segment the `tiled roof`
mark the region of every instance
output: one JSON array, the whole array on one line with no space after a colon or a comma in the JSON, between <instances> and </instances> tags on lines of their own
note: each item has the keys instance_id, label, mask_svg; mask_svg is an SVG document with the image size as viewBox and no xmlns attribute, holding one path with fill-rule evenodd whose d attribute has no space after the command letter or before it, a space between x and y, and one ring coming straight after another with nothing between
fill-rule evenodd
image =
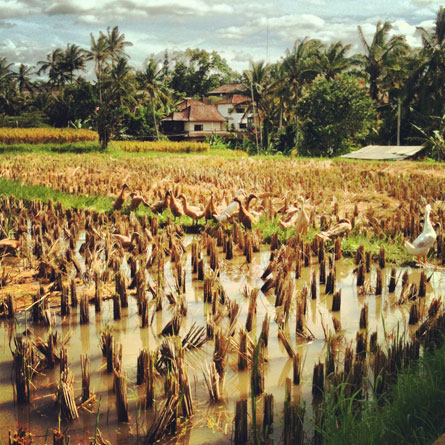
<instances>
[{"instance_id":1,"label":"tiled roof","mask_svg":"<svg viewBox=\"0 0 445 445\"><path fill-rule=\"evenodd\" d=\"M231 97L222 99L216 103L218 104L216 105L225 104L231 104L236 105L248 102L252 101L251 100L251 99L245 96L235 94Z\"/></svg>"},{"instance_id":2,"label":"tiled roof","mask_svg":"<svg viewBox=\"0 0 445 445\"><path fill-rule=\"evenodd\" d=\"M241 92L246 91L246 87L244 85L237 83L232 83L234 84L229 84L221 85L221 86L210 91L209 91L207 95L224 94L232 94Z\"/></svg>"},{"instance_id":3,"label":"tiled roof","mask_svg":"<svg viewBox=\"0 0 445 445\"><path fill-rule=\"evenodd\" d=\"M199 106L204 105L203 102L200 101L195 99L189 98L185 98L184 101L179 104L178 108L180 111L190 106Z\"/></svg>"},{"instance_id":4,"label":"tiled roof","mask_svg":"<svg viewBox=\"0 0 445 445\"><path fill-rule=\"evenodd\" d=\"M171 113L171 114L162 120L167 121L180 121L203 122L225 122L226 120L218 110L215 105L208 105L193 99L187 99L179 105L179 111Z\"/></svg>"}]
</instances>

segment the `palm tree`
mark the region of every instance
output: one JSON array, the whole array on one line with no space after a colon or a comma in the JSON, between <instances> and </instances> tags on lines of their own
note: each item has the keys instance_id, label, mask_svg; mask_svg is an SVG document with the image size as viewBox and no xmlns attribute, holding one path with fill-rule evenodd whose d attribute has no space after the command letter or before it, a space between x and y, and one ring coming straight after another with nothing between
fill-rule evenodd
<instances>
[{"instance_id":1,"label":"palm tree","mask_svg":"<svg viewBox=\"0 0 445 445\"><path fill-rule=\"evenodd\" d=\"M15 86L14 82L16 77L15 73L11 70L12 64L8 64L6 57L1 57L0 60L0 113L11 113L16 105L17 98L15 92Z\"/></svg>"},{"instance_id":2,"label":"palm tree","mask_svg":"<svg viewBox=\"0 0 445 445\"><path fill-rule=\"evenodd\" d=\"M48 71L49 81L52 85L64 86L66 82L70 79L69 74L66 70L64 62L64 53L62 49L56 47L51 53L47 55L47 59L43 61L38 61L37 64L41 66L37 72L38 76L39 75Z\"/></svg>"},{"instance_id":3,"label":"palm tree","mask_svg":"<svg viewBox=\"0 0 445 445\"><path fill-rule=\"evenodd\" d=\"M315 78L320 72L320 66L315 62L320 58L319 54L322 47L321 42L315 39L308 39L307 37L302 40L297 40L294 45L292 51L286 50L286 56L283 61L283 68L287 73L290 97L295 104L300 96L301 96L304 85Z\"/></svg>"},{"instance_id":4,"label":"palm tree","mask_svg":"<svg viewBox=\"0 0 445 445\"><path fill-rule=\"evenodd\" d=\"M272 77L274 80L271 85L271 89L272 93L279 103L279 129L281 130L284 122L286 122L291 116L293 108L294 110L293 104L289 96L289 89L287 73L283 63L277 63L273 66L272 73Z\"/></svg>"},{"instance_id":5,"label":"palm tree","mask_svg":"<svg viewBox=\"0 0 445 445\"><path fill-rule=\"evenodd\" d=\"M243 82L247 90L251 92L253 119L254 125L256 130L256 114L258 111L258 119L261 128L267 109L266 102L267 104L268 86L271 84L270 77L271 66L263 61L257 62L250 62L250 69L243 72ZM261 139L260 143L263 145L262 133L260 133ZM255 132L257 137L257 130Z\"/></svg>"},{"instance_id":6,"label":"palm tree","mask_svg":"<svg viewBox=\"0 0 445 445\"><path fill-rule=\"evenodd\" d=\"M22 94L25 89L32 95L33 93L33 85L29 77L29 75L33 74L33 68L23 64L19 65L19 70L16 76L17 81L20 94Z\"/></svg>"},{"instance_id":7,"label":"palm tree","mask_svg":"<svg viewBox=\"0 0 445 445\"><path fill-rule=\"evenodd\" d=\"M389 38L389 32L393 26L388 22L382 23L379 21L376 26L376 30L371 43L367 42L361 26L358 26L359 34L363 45L365 49L365 54L363 58L364 71L369 75L369 92L372 99L378 102L383 101L383 93L381 90L381 86L384 76L394 65L398 64L399 60L407 53L409 47L404 36L395 35Z\"/></svg>"},{"instance_id":8,"label":"palm tree","mask_svg":"<svg viewBox=\"0 0 445 445\"><path fill-rule=\"evenodd\" d=\"M108 61L111 56L111 54L107 38L101 31L98 40L96 40L92 33L90 34L91 40L91 47L90 51L86 51L85 56L85 60L89 61L90 60L94 61L94 69L96 76L99 89L99 99L102 103L102 96L101 85L102 77L104 70L108 65Z\"/></svg>"},{"instance_id":9,"label":"palm tree","mask_svg":"<svg viewBox=\"0 0 445 445\"><path fill-rule=\"evenodd\" d=\"M350 50L352 45L345 45L340 41L330 44L329 48L325 48L318 53L320 71L326 79L333 79L339 74L343 73L351 69L351 67L359 62L356 57L348 58L345 54Z\"/></svg>"},{"instance_id":10,"label":"palm tree","mask_svg":"<svg viewBox=\"0 0 445 445\"><path fill-rule=\"evenodd\" d=\"M0 60L0 88L2 89L9 86L13 81L15 77L15 73L11 70L11 68L13 64L12 63L8 64L7 61L6 57L1 57Z\"/></svg>"},{"instance_id":11,"label":"palm tree","mask_svg":"<svg viewBox=\"0 0 445 445\"><path fill-rule=\"evenodd\" d=\"M412 91L416 91L421 102L422 108L430 115L440 116L444 114L445 108L445 27L445 7L440 7L436 19L435 26L433 32L429 32L423 28L419 28L422 34L422 38L423 48L420 54L421 58L418 68L414 72L410 85Z\"/></svg>"},{"instance_id":12,"label":"palm tree","mask_svg":"<svg viewBox=\"0 0 445 445\"><path fill-rule=\"evenodd\" d=\"M87 69L85 68L86 56L85 51L78 46L74 44L67 44L66 50L64 52L63 57L65 68L65 70L69 73L70 83L72 83L74 78L74 71L80 70L84 71Z\"/></svg>"},{"instance_id":13,"label":"palm tree","mask_svg":"<svg viewBox=\"0 0 445 445\"><path fill-rule=\"evenodd\" d=\"M128 58L124 51L126 46L131 46L133 43L125 41L125 34L120 34L117 25L110 32L110 28L107 29L107 36L101 31L97 40L95 38L92 33L90 34L91 38L91 47L90 51L85 51L85 60L94 60L95 72L99 89L99 97L101 103L102 101L102 94L101 83L103 74L106 68L110 66L110 60L117 62L123 58Z\"/></svg>"},{"instance_id":14,"label":"palm tree","mask_svg":"<svg viewBox=\"0 0 445 445\"><path fill-rule=\"evenodd\" d=\"M119 31L118 26L115 26L110 32L110 28L107 28L107 35L106 37L110 54L114 61L116 61L120 58L130 58L125 52L125 47L134 45L132 43L125 40L125 34L120 34Z\"/></svg>"},{"instance_id":15,"label":"palm tree","mask_svg":"<svg viewBox=\"0 0 445 445\"><path fill-rule=\"evenodd\" d=\"M133 89L133 81L132 68L129 66L126 58L121 57L117 59L115 64L107 74L107 78L112 94L120 105L129 105L134 100L134 96L132 95Z\"/></svg>"},{"instance_id":16,"label":"palm tree","mask_svg":"<svg viewBox=\"0 0 445 445\"><path fill-rule=\"evenodd\" d=\"M148 95L151 105L156 134L156 136L159 140L159 131L156 116L155 109L161 98L166 100L167 96L163 91L164 87L162 80L164 76L164 69L158 69L157 63L154 58L150 58L145 67L145 71L138 72L136 77L141 87L140 95L144 96Z\"/></svg>"}]
</instances>

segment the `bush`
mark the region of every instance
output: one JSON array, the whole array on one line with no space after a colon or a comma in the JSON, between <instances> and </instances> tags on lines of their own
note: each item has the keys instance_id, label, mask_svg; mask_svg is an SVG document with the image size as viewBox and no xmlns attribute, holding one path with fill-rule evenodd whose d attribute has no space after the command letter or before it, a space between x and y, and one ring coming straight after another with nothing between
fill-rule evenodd
<instances>
[{"instance_id":1,"label":"bush","mask_svg":"<svg viewBox=\"0 0 445 445\"><path fill-rule=\"evenodd\" d=\"M17 116L1 115L0 118L0 127L28 128L41 128L48 127L48 118L43 112L39 111L33 111L29 112L25 112Z\"/></svg>"},{"instance_id":2,"label":"bush","mask_svg":"<svg viewBox=\"0 0 445 445\"><path fill-rule=\"evenodd\" d=\"M415 125L412 126L421 133L423 137L419 139L428 150L429 156L438 161L445 161L445 113L442 117L438 117L434 116L431 117L433 125L431 129L425 130Z\"/></svg>"},{"instance_id":3,"label":"bush","mask_svg":"<svg viewBox=\"0 0 445 445\"><path fill-rule=\"evenodd\" d=\"M357 79L346 75L340 75L330 80L320 77L315 80L307 93L303 96L298 105L298 112L302 119L303 144L298 149L299 153L305 156L324 156L333 157L345 153L352 147L363 141L377 123L377 116L374 102L370 98L365 87L360 85Z\"/></svg>"}]
</instances>

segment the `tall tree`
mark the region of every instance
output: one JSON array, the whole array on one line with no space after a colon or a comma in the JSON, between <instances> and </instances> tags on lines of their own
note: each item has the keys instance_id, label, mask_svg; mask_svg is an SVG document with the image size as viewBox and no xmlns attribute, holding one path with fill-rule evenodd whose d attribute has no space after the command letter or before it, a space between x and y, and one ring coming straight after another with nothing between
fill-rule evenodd
<instances>
[{"instance_id":1,"label":"tall tree","mask_svg":"<svg viewBox=\"0 0 445 445\"><path fill-rule=\"evenodd\" d=\"M248 92L250 92L252 100L251 104L253 116L254 124L256 126L257 119L261 128L264 121L269 121L270 119L267 115L267 113L270 109L270 105L268 95L270 94L269 87L271 83L270 75L271 71L271 65L264 63L264 60L259 62L251 62L249 70L244 71L243 76L243 82ZM267 142L267 138L263 138L263 132L260 132L261 139L260 143Z\"/></svg>"},{"instance_id":2,"label":"tall tree","mask_svg":"<svg viewBox=\"0 0 445 445\"><path fill-rule=\"evenodd\" d=\"M389 32L393 26L388 22L383 23L379 21L376 26L376 30L371 43L368 43L365 37L361 26L358 26L359 33L365 52L363 59L363 67L369 78L369 91L371 98L377 102L383 102L385 93L382 88L383 80L385 76L392 67L399 62L401 56L404 56L407 52L409 47L404 36L396 35L389 37Z\"/></svg>"},{"instance_id":3,"label":"tall tree","mask_svg":"<svg viewBox=\"0 0 445 445\"><path fill-rule=\"evenodd\" d=\"M109 53L114 61L116 62L120 59L124 58L128 59L129 57L125 52L125 48L134 45L130 42L125 40L125 34L119 32L118 26L114 26L110 32L110 28L107 28L107 32L106 41L107 39Z\"/></svg>"},{"instance_id":4,"label":"tall tree","mask_svg":"<svg viewBox=\"0 0 445 445\"><path fill-rule=\"evenodd\" d=\"M286 51L286 55L283 61L283 67L287 74L289 89L289 97L296 103L299 97L301 97L303 90L305 84L313 80L320 71L320 67L317 62L322 46L320 40L308 39L307 37L302 40L296 40L292 49Z\"/></svg>"},{"instance_id":5,"label":"tall tree","mask_svg":"<svg viewBox=\"0 0 445 445\"><path fill-rule=\"evenodd\" d=\"M70 75L66 68L64 57L64 51L59 48L55 48L52 52L48 54L46 60L37 62L40 67L36 74L40 75L48 71L49 83L54 86L63 87L70 79Z\"/></svg>"},{"instance_id":6,"label":"tall tree","mask_svg":"<svg viewBox=\"0 0 445 445\"><path fill-rule=\"evenodd\" d=\"M140 87L139 96L142 97L148 96L152 110L153 120L157 138L159 138L159 131L156 116L156 110L159 100L168 98L164 91L163 79L165 75L165 63L162 69L158 69L157 63L154 58L150 58L143 71L138 72L136 77Z\"/></svg>"},{"instance_id":7,"label":"tall tree","mask_svg":"<svg viewBox=\"0 0 445 445\"><path fill-rule=\"evenodd\" d=\"M0 113L11 114L14 112L17 102L17 98L15 92L15 81L16 75L11 68L13 64L9 63L5 57L1 57L0 60Z\"/></svg>"},{"instance_id":8,"label":"tall tree","mask_svg":"<svg viewBox=\"0 0 445 445\"><path fill-rule=\"evenodd\" d=\"M423 28L419 28L422 34L422 38L423 48L420 55L421 57L420 62L416 70L415 69L410 83L408 86L410 91L417 95L418 105L416 107L422 114L427 115L442 116L445 112L445 8L441 6L438 12L434 28L432 33Z\"/></svg>"},{"instance_id":9,"label":"tall tree","mask_svg":"<svg viewBox=\"0 0 445 445\"><path fill-rule=\"evenodd\" d=\"M361 86L357 78L345 74L337 76L333 79L328 80L320 76L315 80L298 104L299 113L303 118L303 143L297 148L300 154L312 156L335 156L345 153L348 149L362 141L377 124L375 104L370 98L365 86Z\"/></svg>"},{"instance_id":10,"label":"tall tree","mask_svg":"<svg viewBox=\"0 0 445 445\"><path fill-rule=\"evenodd\" d=\"M13 65L12 63L8 63L6 57L1 57L0 60L0 88L5 88L9 86L14 81L15 75L11 68Z\"/></svg>"},{"instance_id":11,"label":"tall tree","mask_svg":"<svg viewBox=\"0 0 445 445\"><path fill-rule=\"evenodd\" d=\"M351 45L345 45L340 41L328 45L330 47L323 47L316 55L318 59L320 73L327 79L332 79L338 75L348 71L355 65L359 64L359 61L357 57L348 58L347 54L351 48Z\"/></svg>"},{"instance_id":12,"label":"tall tree","mask_svg":"<svg viewBox=\"0 0 445 445\"><path fill-rule=\"evenodd\" d=\"M86 61L86 54L84 50L78 46L74 44L67 44L66 48L63 55L63 62L65 66L65 70L69 73L69 80L71 84L74 79L74 72L79 70L86 71L85 65Z\"/></svg>"},{"instance_id":13,"label":"tall tree","mask_svg":"<svg viewBox=\"0 0 445 445\"><path fill-rule=\"evenodd\" d=\"M170 86L173 90L177 91L191 97L200 97L206 95L210 90L219 86L225 83L229 83L236 79L235 73L231 70L226 61L216 51L208 52L206 50L198 49L187 49L182 55L177 56L175 65L171 75Z\"/></svg>"},{"instance_id":14,"label":"tall tree","mask_svg":"<svg viewBox=\"0 0 445 445\"><path fill-rule=\"evenodd\" d=\"M101 31L97 40L91 33L91 49L85 52L86 56L86 60L90 60L94 61L94 68L97 80L99 95L99 101L102 102L102 86L101 84L103 75L106 69L110 67L112 63L119 63L120 60L124 59L128 59L128 55L124 51L126 46L130 46L133 44L125 40L125 34L120 34L117 25L113 29L107 28L107 34L105 34ZM120 62L122 68L122 62Z\"/></svg>"},{"instance_id":15,"label":"tall tree","mask_svg":"<svg viewBox=\"0 0 445 445\"><path fill-rule=\"evenodd\" d=\"M28 90L29 93L33 94L33 85L31 80L29 76L34 73L33 72L33 68L23 64L19 65L19 70L16 76L16 80L18 85L18 88L21 95L23 93L25 89Z\"/></svg>"},{"instance_id":16,"label":"tall tree","mask_svg":"<svg viewBox=\"0 0 445 445\"><path fill-rule=\"evenodd\" d=\"M102 103L102 95L101 86L102 76L105 69L108 65L111 54L107 38L101 31L97 40L92 33L90 34L91 42L91 46L90 50L86 52L86 60L92 60L94 63L94 69L97 80L98 87L99 93L99 99Z\"/></svg>"},{"instance_id":17,"label":"tall tree","mask_svg":"<svg viewBox=\"0 0 445 445\"><path fill-rule=\"evenodd\" d=\"M130 67L126 58L121 57L116 60L114 65L107 74L107 83L109 83L109 88L113 96L121 106L130 106L134 101L134 82L133 69Z\"/></svg>"}]
</instances>

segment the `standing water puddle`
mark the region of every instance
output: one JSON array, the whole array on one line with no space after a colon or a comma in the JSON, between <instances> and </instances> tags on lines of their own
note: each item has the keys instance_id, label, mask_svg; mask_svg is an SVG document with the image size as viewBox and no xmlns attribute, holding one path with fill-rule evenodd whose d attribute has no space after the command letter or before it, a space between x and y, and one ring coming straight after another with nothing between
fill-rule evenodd
<instances>
[{"instance_id":1,"label":"standing water puddle","mask_svg":"<svg viewBox=\"0 0 445 445\"><path fill-rule=\"evenodd\" d=\"M74 376L74 391L77 399L81 392L80 354L87 354L90 360L91 388L100 402L100 413L98 425L103 437L114 444L143 443L144 434L151 424L155 410L141 409L145 386L136 387L137 356L142 348L153 350L162 342L158 334L173 315L173 309L169 309L165 300L163 311L156 312L150 327L140 328L136 299L129 296L129 308L122 310L122 320L113 320L113 300L104 300L101 314L95 314L94 305L90 305L90 324L80 326L78 309L72 309L71 314L62 318L57 314L55 327L63 337L71 331L72 335L67 347L69 367ZM312 398L311 387L314 363L325 360L326 346L322 324L333 332L332 314L341 322L346 344L354 342L359 326L360 312L364 304L368 303L368 333L378 331L378 342L384 342L384 332L391 333L398 327L400 332L412 332L417 326L408 326L410 302L402 305L397 304L401 287L400 278L395 293L388 294L389 269L383 270L383 292L382 296L359 295L352 261L343 260L336 263L336 288L342 291L341 311L331 312L332 295L324 295L324 285L317 288L317 300L308 299L306 325L315 338L310 342L296 337L295 297L284 329L293 346L300 353L303 360L302 384L294 388L294 397L302 396L309 406ZM212 362L214 343L210 341L199 349L186 353L186 361L191 382L195 413L188 427L181 429L175 438L165 439L163 443L218 444L229 443L232 437L235 402L241 398L248 398L250 393L250 371L239 372L237 368L238 356L236 352L231 353L227 361L223 402L217 404L211 403L202 375L203 364ZM14 401L12 357L9 347L9 332L12 328L11 322L3 321L0 327L1 339L0 346L0 440L7 443L9 430L14 431L21 427L32 432L35 444L52 440L52 429L58 426L58 411L53 397L59 380L59 366L34 378L30 405L17 405ZM292 375L292 362L278 337L278 325L274 320L276 315L275 296L259 292L251 337L254 341L259 336L265 315L269 314L271 320L265 370L265 392L274 395L276 425L272 437L279 443L285 380ZM237 327L245 326L249 302L243 295L243 288L260 288L265 282L260 278L269 263L270 252L265 250L254 254L252 264L247 264L244 256L238 256L227 262L220 254L220 281L227 296L240 305ZM130 413L130 423L117 423L112 374L107 374L99 343L100 332L108 325L112 327L114 338L123 345L123 369L128 375L128 398ZM193 323L205 327L207 313L212 308L203 303L203 281L192 280L190 247L187 246L186 297L188 312L182 324L180 334L184 335ZM61 431L70 436L70 443L90 443L95 434L98 403L92 413L81 411L79 420L61 426ZM421 315L426 312L431 299L445 295L445 273L435 272L427 286L427 296L420 300ZM46 339L48 329L33 325L20 313L15 329L19 333L28 328L36 335ZM318 269L318 263L302 269L302 277L295 281L297 293L311 282L312 271ZM397 273L398 278L406 269L409 275L409 282L418 285L420 278L420 270L398 268ZM166 288L173 287L171 264L165 263ZM161 378L155 385L155 397L158 402L165 396ZM376 270L374 265L371 272L365 279L374 287L376 280ZM189 246L192 238L186 237L183 244ZM433 271L427 271L428 278Z\"/></svg>"}]
</instances>

